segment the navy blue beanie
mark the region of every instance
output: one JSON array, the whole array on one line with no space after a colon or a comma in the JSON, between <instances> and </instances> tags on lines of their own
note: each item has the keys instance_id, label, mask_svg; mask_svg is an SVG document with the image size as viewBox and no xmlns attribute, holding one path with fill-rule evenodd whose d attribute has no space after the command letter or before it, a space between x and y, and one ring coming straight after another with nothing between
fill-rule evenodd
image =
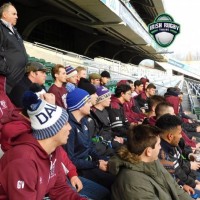
<instances>
[{"instance_id":1,"label":"navy blue beanie","mask_svg":"<svg viewBox=\"0 0 200 200\"><path fill-rule=\"evenodd\" d=\"M86 102L90 99L90 96L88 92L82 89L78 88L74 88L74 90L70 91L67 95L66 104L67 102L68 109L70 112L73 111L77 110L83 106L84 106Z\"/></svg>"}]
</instances>

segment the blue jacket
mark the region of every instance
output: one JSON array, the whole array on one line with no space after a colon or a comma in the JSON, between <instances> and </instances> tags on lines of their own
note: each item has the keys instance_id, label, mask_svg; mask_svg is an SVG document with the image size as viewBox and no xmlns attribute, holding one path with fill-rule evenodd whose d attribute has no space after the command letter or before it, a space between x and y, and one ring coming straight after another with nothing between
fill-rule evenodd
<instances>
[{"instance_id":1,"label":"blue jacket","mask_svg":"<svg viewBox=\"0 0 200 200\"><path fill-rule=\"evenodd\" d=\"M77 121L72 114L72 113L69 112L69 122L72 128L66 145L64 145L64 148L68 154L71 160L74 164L78 170L85 169L95 168L99 166L98 165L99 156L96 151L95 148L94 144L92 144L91 137L88 130L87 119L88 118L82 118L81 123L78 123Z\"/></svg>"}]
</instances>

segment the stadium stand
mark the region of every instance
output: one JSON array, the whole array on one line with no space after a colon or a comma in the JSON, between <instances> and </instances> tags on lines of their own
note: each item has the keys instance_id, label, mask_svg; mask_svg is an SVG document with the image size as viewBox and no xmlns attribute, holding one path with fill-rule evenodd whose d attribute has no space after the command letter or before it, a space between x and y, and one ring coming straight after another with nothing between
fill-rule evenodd
<instances>
[{"instance_id":1,"label":"stadium stand","mask_svg":"<svg viewBox=\"0 0 200 200\"><path fill-rule=\"evenodd\" d=\"M53 67L55 63L59 63L65 66L70 65L74 67L80 66L84 66L87 70L87 74L94 73L100 73L104 70L110 71L111 77L111 81L106 85L113 94L116 87L116 83L120 80L125 79L134 81L143 77L148 77L148 79L156 85L157 89L157 94L163 95L168 87L178 86L181 90L181 84L183 81L183 76L176 76L160 70L151 68L139 67L133 64L126 64L119 61L102 57L97 57L93 59L89 58L85 56L70 52L47 45L39 43L35 43L25 42L25 46L29 55L29 61L35 61L40 62L48 68L47 77L45 85L47 89L50 87L53 82L50 72L51 68Z\"/></svg>"},{"instance_id":2,"label":"stadium stand","mask_svg":"<svg viewBox=\"0 0 200 200\"><path fill-rule=\"evenodd\" d=\"M200 120L200 98L199 87L200 83L198 81L190 80L192 79L187 79L187 81L185 81L187 85L188 91L188 97L190 105L191 111L192 113L196 115L198 120Z\"/></svg>"}]
</instances>

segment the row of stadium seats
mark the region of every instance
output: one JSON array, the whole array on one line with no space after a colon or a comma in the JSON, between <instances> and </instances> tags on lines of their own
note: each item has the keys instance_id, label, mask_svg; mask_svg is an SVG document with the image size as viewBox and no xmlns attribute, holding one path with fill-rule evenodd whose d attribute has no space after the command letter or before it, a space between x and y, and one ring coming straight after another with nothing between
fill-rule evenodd
<instances>
[{"instance_id":1,"label":"row of stadium seats","mask_svg":"<svg viewBox=\"0 0 200 200\"><path fill-rule=\"evenodd\" d=\"M53 84L53 79L51 75L51 68L56 64L49 62L45 61L45 59L40 59L35 57L29 56L28 57L28 61L31 62L39 62L46 66L48 70L47 71L47 75L46 79L45 86L47 89ZM115 91L116 86L117 82L116 80L111 80L107 86L108 88L111 92L112 93L116 92Z\"/></svg>"},{"instance_id":2,"label":"row of stadium seats","mask_svg":"<svg viewBox=\"0 0 200 200\"><path fill-rule=\"evenodd\" d=\"M199 104L197 105L194 100L194 98L197 98L199 101L199 93L197 88L196 87L196 83L194 83L190 81L188 81L188 94L189 102L191 110L191 112L197 116L198 120L200 120L200 108ZM195 96L193 98L193 94L192 96L191 91L193 92Z\"/></svg>"}]
</instances>

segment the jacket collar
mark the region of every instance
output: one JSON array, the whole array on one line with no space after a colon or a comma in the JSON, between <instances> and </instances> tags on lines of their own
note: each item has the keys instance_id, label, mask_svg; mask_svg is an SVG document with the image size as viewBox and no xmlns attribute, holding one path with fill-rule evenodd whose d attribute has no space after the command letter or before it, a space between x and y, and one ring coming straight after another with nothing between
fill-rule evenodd
<instances>
[{"instance_id":1,"label":"jacket collar","mask_svg":"<svg viewBox=\"0 0 200 200\"><path fill-rule=\"evenodd\" d=\"M170 153L174 152L174 147L167 142L161 138L161 140L160 144L162 148L166 153Z\"/></svg>"}]
</instances>

